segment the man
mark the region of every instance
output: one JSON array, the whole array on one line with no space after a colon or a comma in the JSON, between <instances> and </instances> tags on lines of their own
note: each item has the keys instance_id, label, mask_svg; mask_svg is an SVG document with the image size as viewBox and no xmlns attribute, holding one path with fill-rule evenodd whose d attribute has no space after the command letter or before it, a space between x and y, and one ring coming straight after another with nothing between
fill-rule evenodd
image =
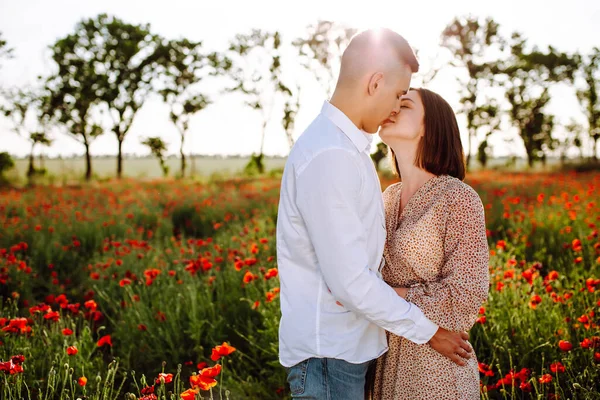
<instances>
[{"instance_id":1,"label":"man","mask_svg":"<svg viewBox=\"0 0 600 400\"><path fill-rule=\"evenodd\" d=\"M372 136L386 119L400 111L400 97L409 90L412 72L418 72L418 63L407 41L392 30L369 30L355 36L344 53L338 82L330 102L324 104L321 113L300 137L289 155L282 179L277 228L277 254L281 285L280 362L286 369L293 398L320 399L363 399L365 376L369 363L387 350L386 330L419 344L427 343L459 364L469 357L471 349L466 340L469 335L450 332L435 325L415 305L408 303L380 278L385 237L385 222L380 183L369 155Z\"/></svg>"}]
</instances>

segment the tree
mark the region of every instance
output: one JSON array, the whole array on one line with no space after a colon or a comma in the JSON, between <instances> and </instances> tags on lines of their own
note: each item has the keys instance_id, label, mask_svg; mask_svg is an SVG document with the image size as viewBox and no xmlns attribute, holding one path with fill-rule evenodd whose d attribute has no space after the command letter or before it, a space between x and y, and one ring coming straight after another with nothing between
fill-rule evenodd
<instances>
[{"instance_id":1,"label":"tree","mask_svg":"<svg viewBox=\"0 0 600 400\"><path fill-rule=\"evenodd\" d=\"M467 74L466 78L457 77L461 89L460 110L466 117L468 135L466 152L467 156L466 164L468 169L472 155L472 141L477 138L480 128L488 127L484 140L478 152L480 161L487 160L487 140L495 129L490 128L497 125L498 108L489 104L491 100L482 94L485 88L492 85L494 77L489 68L489 64L504 47L504 40L499 33L499 25L491 18L484 21L469 16L454 19L442 32L442 45L451 52L455 60L452 65L466 70Z\"/></svg>"},{"instance_id":2,"label":"tree","mask_svg":"<svg viewBox=\"0 0 600 400\"><path fill-rule=\"evenodd\" d=\"M64 127L65 132L84 146L86 163L85 179L90 181L92 174L92 167L90 151L92 141L104 132L101 126L97 121L101 118L98 109L98 103L106 86L105 81L106 77L97 73L92 61L93 55L82 50L79 43L82 39L81 30L79 31L58 40L55 44L51 46L52 58L57 65L57 71L46 82L46 92L43 98L42 105L43 112L54 117L59 125Z\"/></svg>"},{"instance_id":3,"label":"tree","mask_svg":"<svg viewBox=\"0 0 600 400\"><path fill-rule=\"evenodd\" d=\"M600 90L600 82L598 77L600 73L600 49L597 47L592 50L590 55L581 63L582 67L584 78L586 84L584 88L577 91L577 95L579 99L584 107L584 112L588 121L588 133L592 141L592 159L598 161L597 150L597 143L600 138L600 102L598 98L598 93Z\"/></svg>"},{"instance_id":4,"label":"tree","mask_svg":"<svg viewBox=\"0 0 600 400\"><path fill-rule=\"evenodd\" d=\"M525 147L529 168L537 159L545 163L547 151L552 149L554 142L551 135L554 125L554 116L547 114L545 107L550 101L549 86L564 81L573 81L574 73L578 67L578 62L577 58L549 47L547 52L540 51L536 48L530 51L526 51L526 40L518 34L512 34L511 56L501 68L505 78L503 84L506 89L506 97L510 104L509 116L513 125L516 127Z\"/></svg>"},{"instance_id":5,"label":"tree","mask_svg":"<svg viewBox=\"0 0 600 400\"><path fill-rule=\"evenodd\" d=\"M136 25L127 23L117 18L100 13L96 18L85 20L76 26L72 51L72 57L87 59L91 64L94 71L101 79L101 85L98 99L106 106L112 123L111 131L115 134L118 143L117 164L117 178L122 177L123 165L123 157L122 150L123 142L134 120L136 114L152 91L152 82L156 76L157 70L157 56L156 49L160 43L158 36L152 34L148 25Z\"/></svg>"},{"instance_id":6,"label":"tree","mask_svg":"<svg viewBox=\"0 0 600 400\"><path fill-rule=\"evenodd\" d=\"M294 144L293 132L295 125L295 119L300 106L300 89L298 86L292 99L289 95L285 103L283 116L282 123L288 142L291 151Z\"/></svg>"},{"instance_id":7,"label":"tree","mask_svg":"<svg viewBox=\"0 0 600 400\"><path fill-rule=\"evenodd\" d=\"M27 178L32 179L36 172L40 172L43 170L35 168L34 161L34 152L37 145L42 145L49 146L52 141L48 136L46 130L50 123L50 115L44 112L42 105L43 99L40 94L30 89L20 89L8 95L9 105L5 113L11 120L13 124L13 130L20 136L27 139L31 142L31 148L29 156L29 161L27 173ZM36 121L35 126L32 121ZM28 118L31 120L27 123Z\"/></svg>"},{"instance_id":8,"label":"tree","mask_svg":"<svg viewBox=\"0 0 600 400\"><path fill-rule=\"evenodd\" d=\"M46 132L34 132L30 134L30 138L32 145L31 153L33 156L34 148L38 145L49 147L54 140L48 137ZM34 169L40 173L45 173L46 171L43 165L43 159L42 152L40 152L39 161L40 163L38 168Z\"/></svg>"},{"instance_id":9,"label":"tree","mask_svg":"<svg viewBox=\"0 0 600 400\"><path fill-rule=\"evenodd\" d=\"M322 87L328 97L332 94L335 87L335 80L340 68L342 54L357 30L332 21L320 20L313 24L308 26L306 35L293 41L293 45L297 48L301 63L307 70L311 72Z\"/></svg>"},{"instance_id":10,"label":"tree","mask_svg":"<svg viewBox=\"0 0 600 400\"><path fill-rule=\"evenodd\" d=\"M211 104L211 98L199 92L198 84L207 77L227 70L230 66L229 60L219 57L217 53L203 54L201 50L202 42L192 42L186 39L169 41L162 44L157 51L157 61L163 70L161 82L163 87L158 91L170 108L170 119L176 127L181 139L180 146L181 168L180 176L185 177L186 159L184 151L185 138L188 131L190 120L195 114L201 111Z\"/></svg>"},{"instance_id":11,"label":"tree","mask_svg":"<svg viewBox=\"0 0 600 400\"><path fill-rule=\"evenodd\" d=\"M555 140L554 148L559 151L559 156L561 164L565 164L567 157L567 153L570 148L574 147L578 149L579 153L579 158L582 158L582 142L581 137L584 131L582 126L576 121L572 119L568 124L564 126L564 129L567 134L562 140Z\"/></svg>"},{"instance_id":12,"label":"tree","mask_svg":"<svg viewBox=\"0 0 600 400\"><path fill-rule=\"evenodd\" d=\"M158 159L163 173L163 177L167 176L169 172L169 168L165 161L165 154L164 154L167 150L167 144L159 137L149 137L142 140L141 143L149 148L152 154Z\"/></svg>"},{"instance_id":13,"label":"tree","mask_svg":"<svg viewBox=\"0 0 600 400\"><path fill-rule=\"evenodd\" d=\"M472 126L476 128L476 132L484 131L484 138L480 143L478 147L477 159L483 168L486 168L491 152L488 141L490 136L499 129L501 122L501 115L499 107L495 101L491 100L488 104L477 106L472 112L470 117L472 120Z\"/></svg>"},{"instance_id":14,"label":"tree","mask_svg":"<svg viewBox=\"0 0 600 400\"><path fill-rule=\"evenodd\" d=\"M380 168L380 162L387 157L389 151L388 147L385 143L381 142L377 143L377 148L376 152L372 153L370 156L374 163L377 172L379 172Z\"/></svg>"},{"instance_id":15,"label":"tree","mask_svg":"<svg viewBox=\"0 0 600 400\"><path fill-rule=\"evenodd\" d=\"M8 47L7 41L2 38L2 32L0 32L0 60L4 58L4 59L8 59L12 58L13 49ZM1 68L1 63L0 66Z\"/></svg>"},{"instance_id":16,"label":"tree","mask_svg":"<svg viewBox=\"0 0 600 400\"><path fill-rule=\"evenodd\" d=\"M2 37L2 32L0 32L0 61L3 59L8 59L12 58L12 54L13 50L12 48L9 48L7 43ZM7 113L7 109L1 102L0 105L0 113ZM2 87L0 87L0 100L5 94ZM0 66L0 70L2 66L2 64L1 63Z\"/></svg>"},{"instance_id":17,"label":"tree","mask_svg":"<svg viewBox=\"0 0 600 400\"><path fill-rule=\"evenodd\" d=\"M5 152L0 152L0 184L4 184L8 181L4 175L5 173L14 167L14 162L12 158L9 153Z\"/></svg>"},{"instance_id":18,"label":"tree","mask_svg":"<svg viewBox=\"0 0 600 400\"><path fill-rule=\"evenodd\" d=\"M260 173L264 172L263 158L266 129L267 125L271 119L272 113L277 105L283 105L288 97L292 96L291 90L283 82L281 78L282 73L281 58L281 38L279 32L269 32L255 29L248 34L239 34L231 41L228 56L232 61L232 67L229 73L234 83L233 87L228 89L229 92L239 92L245 99L245 104L252 109L260 112L262 117L262 128L261 143L259 153L252 156L247 171L254 170Z\"/></svg>"}]
</instances>

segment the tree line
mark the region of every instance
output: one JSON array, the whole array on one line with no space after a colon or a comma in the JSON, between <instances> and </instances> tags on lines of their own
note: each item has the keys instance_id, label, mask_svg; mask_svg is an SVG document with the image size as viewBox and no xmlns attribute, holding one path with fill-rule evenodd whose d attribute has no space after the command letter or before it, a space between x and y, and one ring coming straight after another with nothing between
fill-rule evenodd
<instances>
[{"instance_id":1,"label":"tree line","mask_svg":"<svg viewBox=\"0 0 600 400\"><path fill-rule=\"evenodd\" d=\"M187 164L184 146L192 117L210 107L217 97L236 93L243 98L245 105L260 115L262 134L260 151L252 156L248 169L263 172L263 150L267 125L277 119L291 149L293 145L294 121L300 107L300 88L294 75L287 72L290 63L299 64L309 72L328 95L332 92L342 52L357 30L331 21L319 21L308 26L301 37L286 41L280 32L257 29L235 35L224 49L209 51L201 41L165 38L153 32L149 24L132 24L113 16L102 14L77 23L72 33L57 39L50 47L53 72L40 78L34 88L2 88L2 110L16 132L29 140L31 147L27 176L32 178L38 170L33 156L36 146L51 146L50 128L77 139L84 148L86 164L85 178L90 180L93 172L89 146L102 134L114 134L117 140L116 176L120 178L123 172L123 143L139 111L150 96L157 95L168 105L170 119L180 136L180 176L186 176ZM441 45L453 56L446 67L456 68L460 91L460 112L466 117L467 137L466 149L467 165L471 165L473 156L485 167L491 153L489 137L500 132L502 120L513 126L521 137L529 167L539 161L544 163L550 152L557 151L564 155L570 147L582 148L584 135L590 137L592 160L597 161L597 143L600 136L600 108L598 97L600 50L595 47L589 54L567 53L550 46L544 49L530 45L522 35L516 32L507 37L502 35L499 24L493 20L469 16L454 18L441 33ZM546 109L551 97L551 87L562 82L574 90L587 121L585 126L573 121L563 126L567 136L558 140L554 133L560 122ZM167 145L160 137L146 137L141 140L159 160L166 176L168 169L164 161ZM0 34L0 62L13 56L13 50ZM376 163L385 156L385 145L380 145L373 157ZM289 48L294 48L295 60L287 60L281 55ZM216 94L206 88L212 83L220 87ZM472 147L477 139L478 149Z\"/></svg>"}]
</instances>

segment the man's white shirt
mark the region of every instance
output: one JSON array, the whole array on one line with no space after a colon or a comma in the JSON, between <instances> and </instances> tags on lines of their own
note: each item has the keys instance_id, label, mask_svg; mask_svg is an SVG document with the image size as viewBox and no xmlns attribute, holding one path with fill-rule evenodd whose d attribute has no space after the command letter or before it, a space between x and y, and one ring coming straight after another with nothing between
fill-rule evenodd
<instances>
[{"instance_id":1,"label":"man's white shirt","mask_svg":"<svg viewBox=\"0 0 600 400\"><path fill-rule=\"evenodd\" d=\"M279 331L279 352L281 365L289 367L311 357L341 359L351 363L361 363L377 358L387 350L386 330L420 344L427 343L439 327L426 318L418 307L406 301L381 279L382 256L386 238L385 219L380 182L369 154L372 136L358 129L344 113L326 101L319 115L299 138L289 155L282 178L277 225L277 258L281 287L280 299L282 316Z\"/></svg>"}]
</instances>

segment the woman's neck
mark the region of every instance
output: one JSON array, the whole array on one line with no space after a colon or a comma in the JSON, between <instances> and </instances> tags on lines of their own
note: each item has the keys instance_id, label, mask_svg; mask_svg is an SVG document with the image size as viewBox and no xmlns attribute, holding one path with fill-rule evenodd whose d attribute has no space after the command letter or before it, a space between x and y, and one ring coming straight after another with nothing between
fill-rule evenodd
<instances>
[{"instance_id":1,"label":"woman's neck","mask_svg":"<svg viewBox=\"0 0 600 400\"><path fill-rule=\"evenodd\" d=\"M395 153L402 182L403 197L407 199L411 197L422 185L435 176L435 175L415 165L416 149L416 145L412 145L412 143L404 143L392 147Z\"/></svg>"}]
</instances>

